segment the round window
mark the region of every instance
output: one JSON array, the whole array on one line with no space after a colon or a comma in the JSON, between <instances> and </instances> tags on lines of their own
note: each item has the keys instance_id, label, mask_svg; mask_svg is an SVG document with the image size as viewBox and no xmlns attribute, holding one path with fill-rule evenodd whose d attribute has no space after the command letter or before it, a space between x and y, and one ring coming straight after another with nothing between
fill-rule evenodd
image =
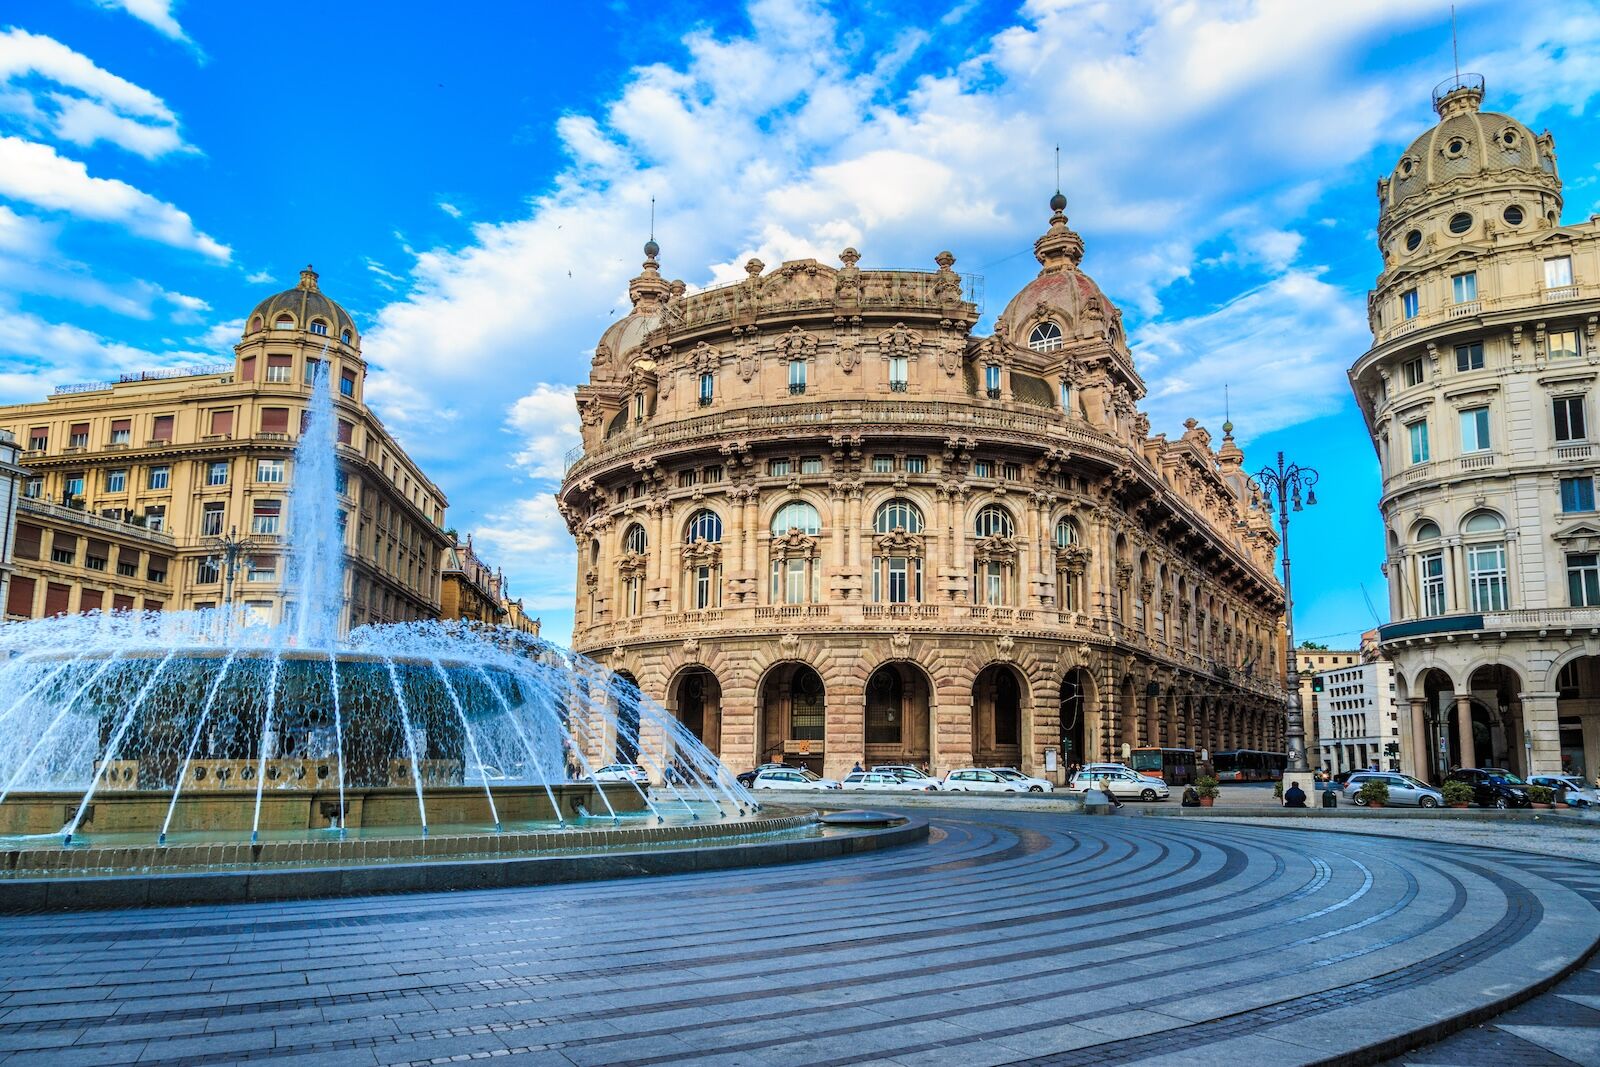
<instances>
[{"instance_id":1,"label":"round window","mask_svg":"<svg viewBox=\"0 0 1600 1067\"><path fill-rule=\"evenodd\" d=\"M1415 251L1420 245L1422 241L1422 235L1420 231L1414 229L1407 234L1405 240L1405 246L1408 251Z\"/></svg>"},{"instance_id":2,"label":"round window","mask_svg":"<svg viewBox=\"0 0 1600 1067\"><path fill-rule=\"evenodd\" d=\"M1463 152L1465 147L1464 143L1460 138L1450 140L1447 149L1451 155L1459 155Z\"/></svg>"},{"instance_id":3,"label":"round window","mask_svg":"<svg viewBox=\"0 0 1600 1067\"><path fill-rule=\"evenodd\" d=\"M1464 234L1472 227L1473 219L1471 213L1461 212L1451 217L1449 221L1449 230L1455 234Z\"/></svg>"},{"instance_id":4,"label":"round window","mask_svg":"<svg viewBox=\"0 0 1600 1067\"><path fill-rule=\"evenodd\" d=\"M1516 145L1517 137L1515 131L1511 129L1507 129L1503 133L1501 138L1503 143L1508 146Z\"/></svg>"},{"instance_id":5,"label":"round window","mask_svg":"<svg viewBox=\"0 0 1600 1067\"><path fill-rule=\"evenodd\" d=\"M1408 176L1412 173L1414 165L1412 158L1402 159L1401 168L1402 175Z\"/></svg>"},{"instance_id":6,"label":"round window","mask_svg":"<svg viewBox=\"0 0 1600 1067\"><path fill-rule=\"evenodd\" d=\"M1508 206L1504 209L1503 216L1505 222L1513 227L1521 225L1525 219L1523 208L1518 205L1513 204Z\"/></svg>"}]
</instances>

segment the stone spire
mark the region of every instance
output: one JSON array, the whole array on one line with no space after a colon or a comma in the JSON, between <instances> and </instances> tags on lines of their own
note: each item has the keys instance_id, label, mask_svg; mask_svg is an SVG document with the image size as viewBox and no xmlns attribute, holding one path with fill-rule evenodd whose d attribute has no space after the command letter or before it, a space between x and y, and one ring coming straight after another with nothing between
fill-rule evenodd
<instances>
[{"instance_id":1,"label":"stone spire","mask_svg":"<svg viewBox=\"0 0 1600 1067\"><path fill-rule=\"evenodd\" d=\"M298 284L298 288L311 291L319 291L318 281L319 275L314 270L312 265L308 264L306 268L300 272L300 279Z\"/></svg>"},{"instance_id":2,"label":"stone spire","mask_svg":"<svg viewBox=\"0 0 1600 1067\"><path fill-rule=\"evenodd\" d=\"M629 294L635 310L646 313L656 311L662 306L671 290L670 283L661 277L657 260L660 250L659 246L652 237L644 246L645 259L642 265L642 273L629 282Z\"/></svg>"},{"instance_id":3,"label":"stone spire","mask_svg":"<svg viewBox=\"0 0 1600 1067\"><path fill-rule=\"evenodd\" d=\"M1069 227L1065 209L1067 205L1066 197L1058 190L1049 201L1052 212L1048 231L1034 242L1034 253L1042 268L1041 274L1054 274L1076 269L1083 256L1084 248L1081 236Z\"/></svg>"}]
</instances>

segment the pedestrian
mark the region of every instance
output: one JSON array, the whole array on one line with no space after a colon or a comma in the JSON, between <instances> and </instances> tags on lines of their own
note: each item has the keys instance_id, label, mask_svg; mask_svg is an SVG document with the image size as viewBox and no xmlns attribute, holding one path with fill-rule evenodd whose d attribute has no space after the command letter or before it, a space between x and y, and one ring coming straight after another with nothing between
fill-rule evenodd
<instances>
[{"instance_id":1,"label":"pedestrian","mask_svg":"<svg viewBox=\"0 0 1600 1067\"><path fill-rule=\"evenodd\" d=\"M856 760L852 768L851 773L861 773L863 769L861 762Z\"/></svg>"},{"instance_id":2,"label":"pedestrian","mask_svg":"<svg viewBox=\"0 0 1600 1067\"><path fill-rule=\"evenodd\" d=\"M1284 806L1290 808L1307 808L1306 794L1296 781L1292 781L1289 788L1283 795Z\"/></svg>"},{"instance_id":3,"label":"pedestrian","mask_svg":"<svg viewBox=\"0 0 1600 1067\"><path fill-rule=\"evenodd\" d=\"M1181 804L1182 807L1201 807L1201 798L1196 788L1192 785L1187 787L1182 795Z\"/></svg>"}]
</instances>

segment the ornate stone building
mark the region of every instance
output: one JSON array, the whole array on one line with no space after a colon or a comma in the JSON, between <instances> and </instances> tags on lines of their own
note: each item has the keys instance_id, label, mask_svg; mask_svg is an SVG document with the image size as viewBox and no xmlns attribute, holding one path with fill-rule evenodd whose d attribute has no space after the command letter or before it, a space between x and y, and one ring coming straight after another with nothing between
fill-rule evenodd
<instances>
[{"instance_id":1,"label":"ornate stone building","mask_svg":"<svg viewBox=\"0 0 1600 1067\"><path fill-rule=\"evenodd\" d=\"M445 499L364 403L366 369L358 332L346 310L319 291L318 277L308 266L296 286L263 300L249 315L232 362L214 367L123 375L119 381L63 386L42 402L0 407L0 428L10 429L25 448L20 461L28 470L18 522L17 567L5 605L6 618L20 619L91 610L215 607L224 601L230 585L214 539L233 530L255 547L235 568L233 600L252 616L275 622L284 611L285 548L290 527L295 449L314 371L323 365L335 385L341 507L346 525L346 625L438 616Z\"/></svg>"},{"instance_id":2,"label":"ornate stone building","mask_svg":"<svg viewBox=\"0 0 1600 1067\"><path fill-rule=\"evenodd\" d=\"M745 279L692 294L659 274L655 242L630 289L633 311L603 334L577 398L584 433L557 498L580 555L574 643L660 700L729 764L745 767L781 754L835 775L855 763L1010 764L1031 770L1121 755L1125 745L1282 749L1281 592L1272 572L1275 537L1264 511L1253 509L1240 449L1225 435L1219 449L1192 419L1179 439L1151 435L1118 310L1080 268L1083 246L1055 196L1049 230L1034 243L1041 273L1007 304L989 337L974 336L981 280L956 273L950 252L936 256L937 271L864 270L848 248L836 268L813 260L747 266Z\"/></svg>"},{"instance_id":3,"label":"ornate stone building","mask_svg":"<svg viewBox=\"0 0 1600 1067\"><path fill-rule=\"evenodd\" d=\"M1450 766L1505 766L1522 773L1569 769L1593 777L1600 766L1600 521L1595 506L1596 455L1589 430L1600 360L1600 222L1565 223L1553 140L1506 115L1482 111L1483 79L1473 74L1441 84L1433 96L1440 122L1412 143L1379 187L1378 242L1384 265L1368 301L1373 343L1349 374L1380 459L1391 621L1380 629L1383 654L1394 661L1406 732L1421 740L1406 769L1436 777Z\"/></svg>"}]
</instances>

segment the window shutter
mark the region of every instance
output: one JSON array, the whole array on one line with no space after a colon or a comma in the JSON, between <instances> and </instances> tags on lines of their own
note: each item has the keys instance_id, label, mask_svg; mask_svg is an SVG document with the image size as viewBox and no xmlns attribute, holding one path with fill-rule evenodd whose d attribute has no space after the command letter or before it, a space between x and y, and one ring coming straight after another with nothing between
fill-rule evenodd
<instances>
[{"instance_id":1,"label":"window shutter","mask_svg":"<svg viewBox=\"0 0 1600 1067\"><path fill-rule=\"evenodd\" d=\"M254 381L255 375L256 357L252 356L241 359L240 368L240 375L241 381Z\"/></svg>"},{"instance_id":2,"label":"window shutter","mask_svg":"<svg viewBox=\"0 0 1600 1067\"><path fill-rule=\"evenodd\" d=\"M105 604L106 591L85 586L80 589L79 612L84 613L103 608Z\"/></svg>"},{"instance_id":3,"label":"window shutter","mask_svg":"<svg viewBox=\"0 0 1600 1067\"><path fill-rule=\"evenodd\" d=\"M114 419L111 424L112 433L123 432L131 432L131 419Z\"/></svg>"},{"instance_id":4,"label":"window shutter","mask_svg":"<svg viewBox=\"0 0 1600 1067\"><path fill-rule=\"evenodd\" d=\"M263 408L261 414L261 431L265 433L288 433L289 413L288 408Z\"/></svg>"},{"instance_id":5,"label":"window shutter","mask_svg":"<svg viewBox=\"0 0 1600 1067\"><path fill-rule=\"evenodd\" d=\"M31 618L33 614L33 604L37 582L34 578L15 575L10 580L5 611L10 615Z\"/></svg>"},{"instance_id":6,"label":"window shutter","mask_svg":"<svg viewBox=\"0 0 1600 1067\"><path fill-rule=\"evenodd\" d=\"M73 535L65 534L58 531L53 534L52 545L52 550L61 549L76 553L77 543L77 538Z\"/></svg>"},{"instance_id":7,"label":"window shutter","mask_svg":"<svg viewBox=\"0 0 1600 1067\"><path fill-rule=\"evenodd\" d=\"M174 417L170 415L164 415L154 417L152 433L152 440L168 442L172 440L174 424Z\"/></svg>"},{"instance_id":8,"label":"window shutter","mask_svg":"<svg viewBox=\"0 0 1600 1067\"><path fill-rule=\"evenodd\" d=\"M90 538L87 542L86 554L90 556L94 556L101 559L109 559L110 551L110 546L108 542L103 541Z\"/></svg>"},{"instance_id":9,"label":"window shutter","mask_svg":"<svg viewBox=\"0 0 1600 1067\"><path fill-rule=\"evenodd\" d=\"M18 559L32 560L37 561L40 557L42 534L41 528L27 523L18 523L16 530L15 555Z\"/></svg>"},{"instance_id":10,"label":"window shutter","mask_svg":"<svg viewBox=\"0 0 1600 1067\"><path fill-rule=\"evenodd\" d=\"M161 612L165 610L165 603L160 600L156 600L146 597L143 602L144 610L152 612Z\"/></svg>"},{"instance_id":11,"label":"window shutter","mask_svg":"<svg viewBox=\"0 0 1600 1067\"><path fill-rule=\"evenodd\" d=\"M273 354L268 356L268 368L288 367L291 366L292 358L290 355Z\"/></svg>"},{"instance_id":12,"label":"window shutter","mask_svg":"<svg viewBox=\"0 0 1600 1067\"><path fill-rule=\"evenodd\" d=\"M113 594L113 608L117 611L132 611L134 608L134 597L130 595L120 594Z\"/></svg>"},{"instance_id":13,"label":"window shutter","mask_svg":"<svg viewBox=\"0 0 1600 1067\"><path fill-rule=\"evenodd\" d=\"M90 424L86 422L72 424L70 431L71 435L76 436L82 435L85 436L89 433L90 428Z\"/></svg>"},{"instance_id":14,"label":"window shutter","mask_svg":"<svg viewBox=\"0 0 1600 1067\"><path fill-rule=\"evenodd\" d=\"M351 444L353 440L353 424L344 420L338 420L337 437L339 443Z\"/></svg>"},{"instance_id":15,"label":"window shutter","mask_svg":"<svg viewBox=\"0 0 1600 1067\"><path fill-rule=\"evenodd\" d=\"M50 617L68 614L70 610L69 606L71 588L66 585L52 582L47 585L45 600L45 615Z\"/></svg>"},{"instance_id":16,"label":"window shutter","mask_svg":"<svg viewBox=\"0 0 1600 1067\"><path fill-rule=\"evenodd\" d=\"M211 415L211 435L228 436L233 433L233 420L234 412L230 409L224 410L212 410Z\"/></svg>"}]
</instances>

